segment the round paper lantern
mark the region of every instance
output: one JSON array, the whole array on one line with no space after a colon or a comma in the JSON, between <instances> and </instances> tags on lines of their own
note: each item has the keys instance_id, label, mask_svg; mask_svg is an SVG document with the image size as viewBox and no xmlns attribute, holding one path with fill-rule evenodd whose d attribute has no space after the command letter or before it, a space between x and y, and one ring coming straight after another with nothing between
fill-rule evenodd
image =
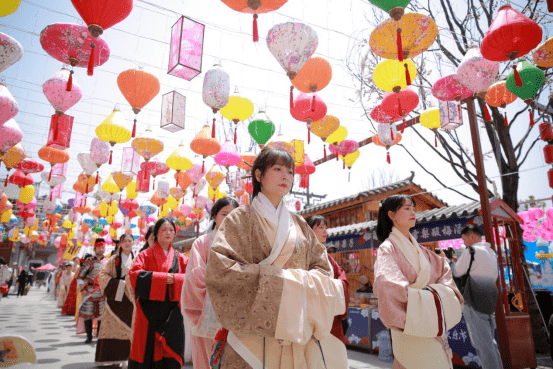
<instances>
[{"instance_id":1,"label":"round paper lantern","mask_svg":"<svg viewBox=\"0 0 553 369\"><path fill-rule=\"evenodd\" d=\"M393 116L391 116L385 113L380 105L378 105L373 108L370 114L371 119L376 122L379 123L388 123L388 124L401 120L402 118L401 116L397 115L397 110Z\"/></svg>"},{"instance_id":2,"label":"round paper lantern","mask_svg":"<svg viewBox=\"0 0 553 369\"><path fill-rule=\"evenodd\" d=\"M509 104L513 102L517 99L517 96L512 93L508 90L506 85L506 81L500 81L491 85L488 89L485 99L486 103L494 107L500 107L505 108Z\"/></svg>"},{"instance_id":3,"label":"round paper lantern","mask_svg":"<svg viewBox=\"0 0 553 369\"><path fill-rule=\"evenodd\" d=\"M115 182L111 173L104 183L102 185L102 190L111 194L114 194L121 191L118 186Z\"/></svg>"},{"instance_id":4,"label":"round paper lantern","mask_svg":"<svg viewBox=\"0 0 553 369\"><path fill-rule=\"evenodd\" d=\"M17 62L22 58L23 52L23 48L19 42L10 36L4 33L0 33L0 73L4 71L11 66Z\"/></svg>"},{"instance_id":5,"label":"round paper lantern","mask_svg":"<svg viewBox=\"0 0 553 369\"><path fill-rule=\"evenodd\" d=\"M56 186L65 182L66 181L66 177L62 175L51 174L52 170L48 171L45 171L41 172L41 177L43 181L47 183L50 187L50 188L54 188Z\"/></svg>"},{"instance_id":6,"label":"round paper lantern","mask_svg":"<svg viewBox=\"0 0 553 369\"><path fill-rule=\"evenodd\" d=\"M218 164L224 166L228 169L230 166L234 166L239 164L241 160L240 156L237 150L235 145L230 141L228 140L223 143L220 150L214 157L214 161Z\"/></svg>"},{"instance_id":7,"label":"round paper lantern","mask_svg":"<svg viewBox=\"0 0 553 369\"><path fill-rule=\"evenodd\" d=\"M97 137L106 142L109 142L112 147L117 143L125 143L131 139L131 132L123 126L124 122L124 117L122 113L118 110L114 109L112 113L99 125L97 127L95 131ZM112 150L110 150L110 155L109 164L113 163L112 162Z\"/></svg>"},{"instance_id":8,"label":"round paper lantern","mask_svg":"<svg viewBox=\"0 0 553 369\"><path fill-rule=\"evenodd\" d=\"M26 174L21 170L16 170L9 178L9 182L17 186L22 187L33 184L33 179L31 174Z\"/></svg>"},{"instance_id":9,"label":"round paper lantern","mask_svg":"<svg viewBox=\"0 0 553 369\"><path fill-rule=\"evenodd\" d=\"M372 31L369 42L372 51L377 55L386 59L398 59L402 61L407 58L413 58L425 51L433 44L438 34L438 29L433 19L428 16L416 13L407 13L398 21L393 19L389 19L383 22Z\"/></svg>"},{"instance_id":10,"label":"round paper lantern","mask_svg":"<svg viewBox=\"0 0 553 369\"><path fill-rule=\"evenodd\" d=\"M254 120L251 121L248 126L248 131L254 140L259 146L261 149L265 145L274 134L275 132L275 126L263 110L259 111Z\"/></svg>"},{"instance_id":11,"label":"round paper lantern","mask_svg":"<svg viewBox=\"0 0 553 369\"><path fill-rule=\"evenodd\" d=\"M136 138L132 142L132 148L147 161L148 161L152 158L158 154L163 151L164 147L163 141L158 139L149 128L142 134Z\"/></svg>"},{"instance_id":12,"label":"round paper lantern","mask_svg":"<svg viewBox=\"0 0 553 369\"><path fill-rule=\"evenodd\" d=\"M325 141L327 143L335 145L341 142L346 138L348 133L347 129L343 126L340 126L340 127L327 137Z\"/></svg>"},{"instance_id":13,"label":"round paper lantern","mask_svg":"<svg viewBox=\"0 0 553 369\"><path fill-rule=\"evenodd\" d=\"M373 80L376 86L382 90L388 92L398 92L410 85L412 80L416 79L416 68L414 63L410 59L406 59L401 62L397 60L384 60L377 64L373 71ZM407 79L408 76L410 80Z\"/></svg>"},{"instance_id":14,"label":"round paper lantern","mask_svg":"<svg viewBox=\"0 0 553 369\"><path fill-rule=\"evenodd\" d=\"M239 168L245 170L246 172L250 172L254 162L257 157L258 156L248 151L241 155L240 156L241 160L239 164L238 165Z\"/></svg>"},{"instance_id":15,"label":"round paper lantern","mask_svg":"<svg viewBox=\"0 0 553 369\"><path fill-rule=\"evenodd\" d=\"M477 46L470 46L457 70L457 79L460 83L477 93L485 92L494 81L497 76L499 69L499 63L495 61L491 61L484 58Z\"/></svg>"},{"instance_id":16,"label":"round paper lantern","mask_svg":"<svg viewBox=\"0 0 553 369\"><path fill-rule=\"evenodd\" d=\"M434 84L432 88L432 93L438 100L447 101L459 101L467 98L474 94L474 92L464 85L460 83L455 74L452 74L445 77L438 79Z\"/></svg>"},{"instance_id":17,"label":"round paper lantern","mask_svg":"<svg viewBox=\"0 0 553 369\"><path fill-rule=\"evenodd\" d=\"M35 189L33 185L27 185L21 189L19 196L19 201L24 204L29 204L33 198L35 193Z\"/></svg>"},{"instance_id":18,"label":"round paper lantern","mask_svg":"<svg viewBox=\"0 0 553 369\"><path fill-rule=\"evenodd\" d=\"M506 86L508 90L529 104L531 103L533 98L542 86L545 79L545 73L540 69L532 65L525 60L520 60L514 67L516 71L511 72L506 81ZM516 73L518 73L521 83L517 83Z\"/></svg>"},{"instance_id":19,"label":"round paper lantern","mask_svg":"<svg viewBox=\"0 0 553 369\"><path fill-rule=\"evenodd\" d=\"M102 34L104 30L109 28L122 21L130 14L133 8L133 0L119 0L115 1L111 0L96 0L92 2L88 0L71 0L73 5L83 20L88 26L90 32L95 38Z\"/></svg>"},{"instance_id":20,"label":"round paper lantern","mask_svg":"<svg viewBox=\"0 0 553 369\"><path fill-rule=\"evenodd\" d=\"M108 162L110 157L110 144L101 140L100 138L94 137L91 142L90 149L90 158L94 164L98 167Z\"/></svg>"},{"instance_id":21,"label":"round paper lantern","mask_svg":"<svg viewBox=\"0 0 553 369\"><path fill-rule=\"evenodd\" d=\"M19 109L16 101L11 94L5 84L0 82L0 125L15 117L19 111Z\"/></svg>"},{"instance_id":22,"label":"round paper lantern","mask_svg":"<svg viewBox=\"0 0 553 369\"><path fill-rule=\"evenodd\" d=\"M357 151L359 147L357 142L353 140L345 140L335 145L331 145L329 150L337 156L342 155L346 155L354 152Z\"/></svg>"},{"instance_id":23,"label":"round paper lantern","mask_svg":"<svg viewBox=\"0 0 553 369\"><path fill-rule=\"evenodd\" d=\"M326 115L322 119L312 122L309 127L312 133L318 136L325 142L326 138L340 127L340 123L339 119L331 115Z\"/></svg>"},{"instance_id":24,"label":"round paper lantern","mask_svg":"<svg viewBox=\"0 0 553 369\"><path fill-rule=\"evenodd\" d=\"M318 39L317 34L312 28L305 24L296 22L289 22L278 24L274 26L269 30L266 41L269 49L278 62L286 72L288 77L293 80L298 72L315 51L318 45Z\"/></svg>"},{"instance_id":25,"label":"round paper lantern","mask_svg":"<svg viewBox=\"0 0 553 369\"><path fill-rule=\"evenodd\" d=\"M534 21L507 4L498 9L497 15L494 19L481 43L481 50L483 57L491 61L503 61L512 60L525 55L536 47L541 42L543 32L541 27Z\"/></svg>"},{"instance_id":26,"label":"round paper lantern","mask_svg":"<svg viewBox=\"0 0 553 369\"><path fill-rule=\"evenodd\" d=\"M169 168L174 170L178 172L182 171L186 171L192 167L192 162L185 156L186 154L185 148L181 143L169 156L166 160L166 163Z\"/></svg>"},{"instance_id":27,"label":"round paper lantern","mask_svg":"<svg viewBox=\"0 0 553 369\"><path fill-rule=\"evenodd\" d=\"M228 98L229 100L226 106L220 109L222 116L229 120L233 121L235 124L234 141L235 145L237 141L237 135L236 130L238 122L243 121L249 118L253 115L254 110L254 106L252 102L248 99L237 94L239 93L237 87L234 94Z\"/></svg>"},{"instance_id":28,"label":"round paper lantern","mask_svg":"<svg viewBox=\"0 0 553 369\"><path fill-rule=\"evenodd\" d=\"M416 108L419 102L419 98L417 93L410 89L407 88L397 93L386 93L382 101L380 106L382 110L386 115L391 116L397 115L403 117L407 116L410 112Z\"/></svg>"},{"instance_id":29,"label":"round paper lantern","mask_svg":"<svg viewBox=\"0 0 553 369\"><path fill-rule=\"evenodd\" d=\"M209 126L205 125L191 142L190 146L193 152L199 155L203 156L204 160L208 156L214 155L219 152L221 147L219 143L216 138L211 137L211 130Z\"/></svg>"},{"instance_id":30,"label":"round paper lantern","mask_svg":"<svg viewBox=\"0 0 553 369\"><path fill-rule=\"evenodd\" d=\"M82 91L75 79L71 77L71 72L67 69L62 67L62 70L57 73L43 84L43 92L50 103L54 108L57 115L61 117L64 113L77 103L82 97ZM71 88L68 92L68 84L70 78L72 79Z\"/></svg>"},{"instance_id":31,"label":"round paper lantern","mask_svg":"<svg viewBox=\"0 0 553 369\"><path fill-rule=\"evenodd\" d=\"M91 175L97 171L98 167L98 166L92 161L91 156L89 153L80 153L77 155L77 159L83 170L87 175Z\"/></svg>"},{"instance_id":32,"label":"round paper lantern","mask_svg":"<svg viewBox=\"0 0 553 369\"><path fill-rule=\"evenodd\" d=\"M533 60L536 65L541 68L548 68L553 67L553 37L547 40L547 41L543 43L534 51L533 56Z\"/></svg>"},{"instance_id":33,"label":"round paper lantern","mask_svg":"<svg viewBox=\"0 0 553 369\"><path fill-rule=\"evenodd\" d=\"M404 14L405 7L409 4L411 0L369 0L372 4L385 11L389 13L390 17L397 21L399 21Z\"/></svg>"},{"instance_id":34,"label":"round paper lantern","mask_svg":"<svg viewBox=\"0 0 553 369\"><path fill-rule=\"evenodd\" d=\"M14 167L18 165L26 156L26 154L23 146L20 142L16 145L8 150L5 154L0 156L0 158L5 165L9 170Z\"/></svg>"},{"instance_id":35,"label":"round paper lantern","mask_svg":"<svg viewBox=\"0 0 553 369\"><path fill-rule=\"evenodd\" d=\"M38 156L43 160L48 162L52 165L65 163L70 160L70 156L67 149L61 150L46 146L43 146L38 152Z\"/></svg>"},{"instance_id":36,"label":"round paper lantern","mask_svg":"<svg viewBox=\"0 0 553 369\"><path fill-rule=\"evenodd\" d=\"M28 158L23 159L16 167L16 168L21 170L26 174L34 173L38 173L44 170L44 165L37 161L37 160L28 157Z\"/></svg>"},{"instance_id":37,"label":"round paper lantern","mask_svg":"<svg viewBox=\"0 0 553 369\"><path fill-rule=\"evenodd\" d=\"M4 0L0 5L0 16L6 16L14 13L20 5L21 4L21 0Z\"/></svg>"},{"instance_id":38,"label":"round paper lantern","mask_svg":"<svg viewBox=\"0 0 553 369\"><path fill-rule=\"evenodd\" d=\"M321 98L314 93L300 93L294 101L294 106L290 110L292 117L299 121L307 123L308 127L308 143L310 143L310 133L309 126L313 121L317 121L323 119L327 112L327 106Z\"/></svg>"},{"instance_id":39,"label":"round paper lantern","mask_svg":"<svg viewBox=\"0 0 553 369\"><path fill-rule=\"evenodd\" d=\"M131 106L135 116L133 127L132 137L135 137L137 120L136 116L144 106L148 104L160 91L160 84L158 78L151 74L138 69L129 69L119 74L117 81L118 87Z\"/></svg>"},{"instance_id":40,"label":"round paper lantern","mask_svg":"<svg viewBox=\"0 0 553 369\"><path fill-rule=\"evenodd\" d=\"M11 148L20 143L23 137L23 133L20 128L16 121L12 118L0 126L0 155L5 155Z\"/></svg>"},{"instance_id":41,"label":"round paper lantern","mask_svg":"<svg viewBox=\"0 0 553 369\"><path fill-rule=\"evenodd\" d=\"M430 108L421 112L419 120L420 120L421 125L422 125L427 128L432 130L437 129L441 127L440 120L440 112L438 108Z\"/></svg>"},{"instance_id":42,"label":"round paper lantern","mask_svg":"<svg viewBox=\"0 0 553 369\"><path fill-rule=\"evenodd\" d=\"M295 173L299 175L300 175L301 179L300 180L300 187L303 188L308 188L309 186L309 175L313 174L316 170L315 166L307 154L305 154L304 157L304 163L301 165L296 167L295 169Z\"/></svg>"},{"instance_id":43,"label":"round paper lantern","mask_svg":"<svg viewBox=\"0 0 553 369\"><path fill-rule=\"evenodd\" d=\"M311 92L313 93L324 89L329 83L332 77L332 69L330 63L326 60L320 57L313 57L308 59L292 81L292 85L301 92L307 93Z\"/></svg>"},{"instance_id":44,"label":"round paper lantern","mask_svg":"<svg viewBox=\"0 0 553 369\"><path fill-rule=\"evenodd\" d=\"M161 175L168 173L170 169L169 168L166 164L156 160L157 159L153 159L148 162L144 162L140 164L141 169L147 171L147 173L155 178L156 176Z\"/></svg>"},{"instance_id":45,"label":"round paper lantern","mask_svg":"<svg viewBox=\"0 0 553 369\"><path fill-rule=\"evenodd\" d=\"M215 63L212 69L208 70L204 76L202 93L202 97L205 104L212 108L214 114L220 109L228 104L230 92L230 79L228 73L223 69L219 63Z\"/></svg>"}]
</instances>

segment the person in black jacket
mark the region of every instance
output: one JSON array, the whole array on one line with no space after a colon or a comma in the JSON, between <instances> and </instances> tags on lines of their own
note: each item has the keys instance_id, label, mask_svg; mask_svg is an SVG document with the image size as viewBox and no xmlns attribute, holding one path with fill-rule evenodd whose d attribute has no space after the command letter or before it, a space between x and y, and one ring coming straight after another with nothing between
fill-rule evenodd
<instances>
[{"instance_id":1,"label":"person in black jacket","mask_svg":"<svg viewBox=\"0 0 553 369\"><path fill-rule=\"evenodd\" d=\"M23 294L27 280L27 273L24 267L19 274L17 281L19 284L18 289L17 296L18 298L21 294L23 297Z\"/></svg>"}]
</instances>

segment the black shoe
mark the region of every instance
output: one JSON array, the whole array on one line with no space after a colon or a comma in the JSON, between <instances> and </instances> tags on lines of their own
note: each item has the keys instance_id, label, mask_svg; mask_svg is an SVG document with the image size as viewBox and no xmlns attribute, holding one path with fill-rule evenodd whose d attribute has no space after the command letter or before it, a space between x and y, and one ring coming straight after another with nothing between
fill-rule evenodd
<instances>
[{"instance_id":1,"label":"black shoe","mask_svg":"<svg viewBox=\"0 0 553 369\"><path fill-rule=\"evenodd\" d=\"M88 337L85 342L85 344L88 344L92 342L92 337Z\"/></svg>"}]
</instances>

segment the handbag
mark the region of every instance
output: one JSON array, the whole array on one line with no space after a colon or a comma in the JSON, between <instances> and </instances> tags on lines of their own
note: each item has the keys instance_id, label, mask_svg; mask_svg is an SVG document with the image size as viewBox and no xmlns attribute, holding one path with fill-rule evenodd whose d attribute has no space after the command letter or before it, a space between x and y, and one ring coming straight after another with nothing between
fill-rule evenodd
<instances>
[{"instance_id":1,"label":"handbag","mask_svg":"<svg viewBox=\"0 0 553 369\"><path fill-rule=\"evenodd\" d=\"M461 285L462 288L461 293L462 293L466 303L479 312L485 314L493 314L496 308L497 301L499 292L496 287L492 288L486 288L486 286L482 287L481 284L476 282L470 275L470 271L474 260L475 250L471 245L469 248L471 255L471 259L467 273L460 278L462 278Z\"/></svg>"},{"instance_id":2,"label":"handbag","mask_svg":"<svg viewBox=\"0 0 553 369\"><path fill-rule=\"evenodd\" d=\"M0 294L7 294L9 291L9 286L7 284L0 286Z\"/></svg>"}]
</instances>

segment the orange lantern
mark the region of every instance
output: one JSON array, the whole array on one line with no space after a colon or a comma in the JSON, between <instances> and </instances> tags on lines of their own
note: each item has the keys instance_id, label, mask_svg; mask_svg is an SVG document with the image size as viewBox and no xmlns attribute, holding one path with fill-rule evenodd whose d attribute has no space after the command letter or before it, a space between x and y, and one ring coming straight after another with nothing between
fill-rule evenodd
<instances>
[{"instance_id":1,"label":"orange lantern","mask_svg":"<svg viewBox=\"0 0 553 369\"><path fill-rule=\"evenodd\" d=\"M249 151L241 155L241 160L239 164L238 165L239 168L245 170L246 172L250 172L257 155L254 154Z\"/></svg>"},{"instance_id":2,"label":"orange lantern","mask_svg":"<svg viewBox=\"0 0 553 369\"><path fill-rule=\"evenodd\" d=\"M505 108L509 104L513 102L517 99L517 96L512 93L507 89L506 85L506 81L500 81L493 84L488 88L487 93L485 99L487 103L491 106L496 107L500 107Z\"/></svg>"},{"instance_id":3,"label":"orange lantern","mask_svg":"<svg viewBox=\"0 0 553 369\"><path fill-rule=\"evenodd\" d=\"M386 148L387 154L387 161L389 165L391 162L389 151L390 147L394 145L395 145L401 141L402 137L401 133L397 132L392 143L388 144L381 141L378 134L373 136L372 140L375 145L381 146Z\"/></svg>"},{"instance_id":4,"label":"orange lantern","mask_svg":"<svg viewBox=\"0 0 553 369\"><path fill-rule=\"evenodd\" d=\"M176 178L177 183L182 190L186 190L192 183L192 179L190 177L186 172L181 171L174 174L175 180Z\"/></svg>"},{"instance_id":5,"label":"orange lantern","mask_svg":"<svg viewBox=\"0 0 553 369\"><path fill-rule=\"evenodd\" d=\"M205 158L216 154L221 150L221 146L217 139L212 137L211 133L211 129L208 125L204 125L200 131L196 136L191 142L190 146L193 152L199 155L203 155L202 172L203 172L205 168Z\"/></svg>"},{"instance_id":6,"label":"orange lantern","mask_svg":"<svg viewBox=\"0 0 553 369\"><path fill-rule=\"evenodd\" d=\"M292 79L292 85L301 92L307 93L320 91L328 85L332 77L332 69L328 61L320 57L313 57L308 60L299 71L294 79Z\"/></svg>"},{"instance_id":7,"label":"orange lantern","mask_svg":"<svg viewBox=\"0 0 553 369\"><path fill-rule=\"evenodd\" d=\"M68 151L65 149L61 150L51 147L47 146L43 146L38 152L38 156L43 160L49 162L52 166L55 164L62 164L68 162L70 157ZM49 181L51 178L52 170L51 168L50 172Z\"/></svg>"},{"instance_id":8,"label":"orange lantern","mask_svg":"<svg viewBox=\"0 0 553 369\"><path fill-rule=\"evenodd\" d=\"M167 203L168 200L167 199L163 199L158 195L157 190L152 196L150 200L151 203L159 207L164 204Z\"/></svg>"},{"instance_id":9,"label":"orange lantern","mask_svg":"<svg viewBox=\"0 0 553 369\"><path fill-rule=\"evenodd\" d=\"M144 71L135 69L129 69L119 74L117 81L120 90L126 99L132 107L135 117L133 126L132 137L135 137L136 133L136 125L137 121L136 116L141 110L146 105L160 92L160 84L158 79L153 75Z\"/></svg>"}]
</instances>

